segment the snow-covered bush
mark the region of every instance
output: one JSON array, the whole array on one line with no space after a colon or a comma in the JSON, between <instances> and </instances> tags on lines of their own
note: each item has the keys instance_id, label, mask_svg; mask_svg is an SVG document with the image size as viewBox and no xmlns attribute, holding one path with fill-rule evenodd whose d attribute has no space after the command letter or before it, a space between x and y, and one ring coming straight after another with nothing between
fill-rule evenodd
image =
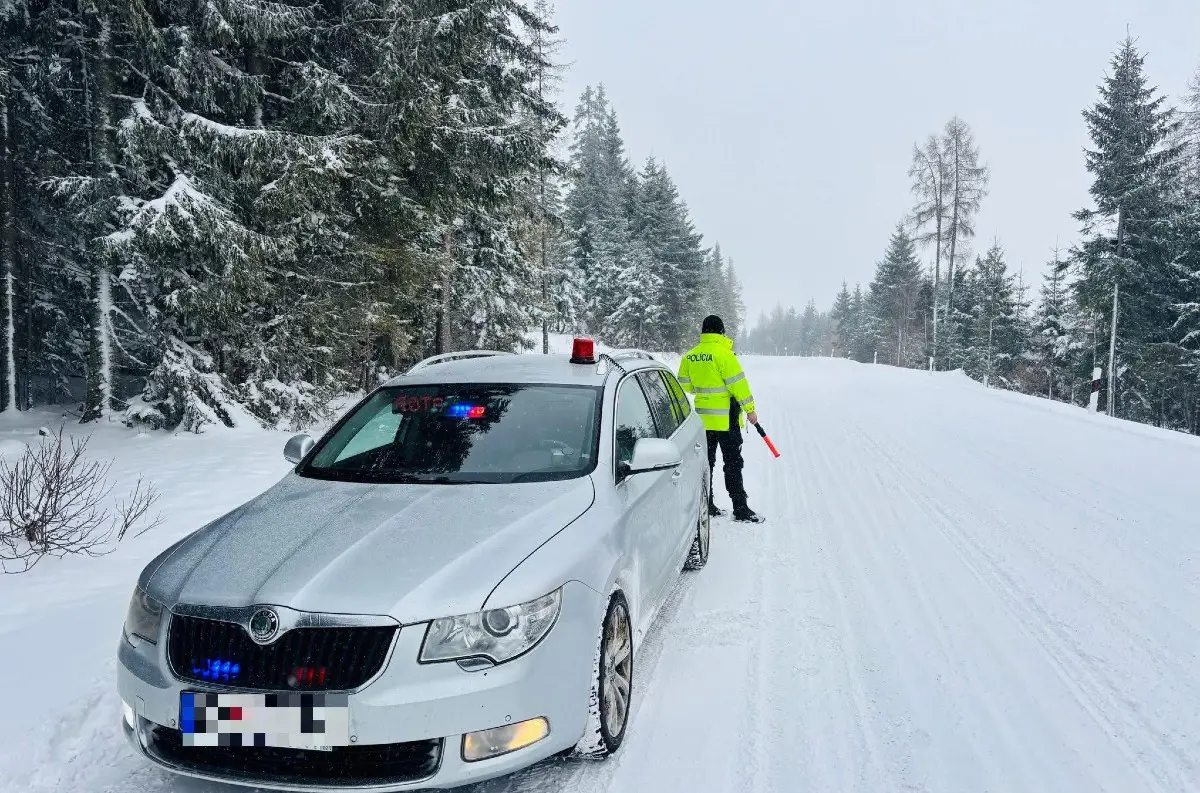
<instances>
[{"instance_id":1,"label":"snow-covered bush","mask_svg":"<svg viewBox=\"0 0 1200 793\"><path fill-rule=\"evenodd\" d=\"M271 377L258 383L251 379L238 390L239 402L266 427L289 430L296 430L318 424L330 417L330 397L312 384L302 381L288 384Z\"/></svg>"},{"instance_id":2,"label":"snow-covered bush","mask_svg":"<svg viewBox=\"0 0 1200 793\"><path fill-rule=\"evenodd\" d=\"M125 410L124 419L129 426L147 425L154 429L175 428L191 432L200 432L206 425L215 424L227 426L235 426L235 411L222 378L213 369L213 362L209 356L177 340L171 340L164 351L162 360L148 377L143 394Z\"/></svg>"}]
</instances>

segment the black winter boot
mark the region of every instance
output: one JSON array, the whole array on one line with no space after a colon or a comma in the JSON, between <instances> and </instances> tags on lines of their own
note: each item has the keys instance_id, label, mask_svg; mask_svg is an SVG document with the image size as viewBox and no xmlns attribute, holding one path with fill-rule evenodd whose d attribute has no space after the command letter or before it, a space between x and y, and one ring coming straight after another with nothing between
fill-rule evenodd
<instances>
[{"instance_id":1,"label":"black winter boot","mask_svg":"<svg viewBox=\"0 0 1200 793\"><path fill-rule=\"evenodd\" d=\"M750 523L762 523L766 520L747 506L734 511L733 519L735 522Z\"/></svg>"}]
</instances>

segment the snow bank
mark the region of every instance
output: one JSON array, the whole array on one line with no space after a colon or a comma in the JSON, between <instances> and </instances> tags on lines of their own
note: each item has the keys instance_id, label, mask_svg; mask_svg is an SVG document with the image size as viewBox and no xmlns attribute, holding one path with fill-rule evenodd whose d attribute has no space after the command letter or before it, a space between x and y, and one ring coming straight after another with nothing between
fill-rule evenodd
<instances>
[{"instance_id":1,"label":"snow bank","mask_svg":"<svg viewBox=\"0 0 1200 793\"><path fill-rule=\"evenodd\" d=\"M110 784L120 791L139 765L122 744L116 722L119 706L113 686L115 650L129 597L140 569L166 546L268 488L292 467L281 457L288 433L244 429L196 434L159 431L135 431L115 422L81 426L73 418L46 411L22 413L19 421L0 426L0 450L10 453L39 442L38 426L64 427L68 435L90 435L88 451L95 458L114 461L109 478L116 485L114 496L122 496L143 474L162 494L156 507L166 522L154 531L121 542L116 551L104 557L45 560L28 573L0 575L0 677L8 718L0 719L0 787L13 793L99 790Z\"/></svg>"},{"instance_id":2,"label":"snow bank","mask_svg":"<svg viewBox=\"0 0 1200 793\"><path fill-rule=\"evenodd\" d=\"M0 460L11 461L20 457L27 450L28 445L25 441L14 439L5 439L0 441Z\"/></svg>"}]
</instances>

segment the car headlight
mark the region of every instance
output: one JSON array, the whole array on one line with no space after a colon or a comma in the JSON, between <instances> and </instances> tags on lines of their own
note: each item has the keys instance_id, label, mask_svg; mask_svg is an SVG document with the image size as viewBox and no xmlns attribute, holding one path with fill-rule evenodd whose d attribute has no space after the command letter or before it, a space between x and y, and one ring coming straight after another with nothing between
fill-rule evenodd
<instances>
[{"instance_id":1,"label":"car headlight","mask_svg":"<svg viewBox=\"0 0 1200 793\"><path fill-rule=\"evenodd\" d=\"M562 589L524 604L435 620L427 632L420 655L420 662L452 661L473 658L486 658L497 664L510 660L526 652L543 639L555 623L561 607Z\"/></svg>"},{"instance_id":2,"label":"car headlight","mask_svg":"<svg viewBox=\"0 0 1200 793\"><path fill-rule=\"evenodd\" d=\"M129 605L124 625L124 630L127 637L135 636L152 644L157 644L163 606L147 595L141 587L136 587Z\"/></svg>"}]
</instances>

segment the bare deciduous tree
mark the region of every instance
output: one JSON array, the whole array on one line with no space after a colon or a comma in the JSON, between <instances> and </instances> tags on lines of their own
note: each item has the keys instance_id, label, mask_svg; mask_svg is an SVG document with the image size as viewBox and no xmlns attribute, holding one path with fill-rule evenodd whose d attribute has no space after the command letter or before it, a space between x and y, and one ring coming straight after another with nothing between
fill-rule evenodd
<instances>
[{"instance_id":1,"label":"bare deciduous tree","mask_svg":"<svg viewBox=\"0 0 1200 793\"><path fill-rule=\"evenodd\" d=\"M952 309L955 262L965 257L965 251L959 251L959 243L969 241L976 233L974 219L987 192L990 173L986 165L979 165L979 151L970 128L966 122L956 116L946 124L941 144L948 171L947 195L950 217L947 238L949 247L947 264L948 292L948 311Z\"/></svg>"},{"instance_id":2,"label":"bare deciduous tree","mask_svg":"<svg viewBox=\"0 0 1200 793\"><path fill-rule=\"evenodd\" d=\"M25 572L46 556L59 557L76 554L98 556L112 551L111 540L122 541L128 532L143 521L158 498L156 490L140 477L126 499L116 501L112 512L107 505L115 487L107 481L111 463L89 459L86 454L88 439L69 438L65 444L62 428L43 439L40 446L27 448L14 462L0 461L0 568L5 572ZM138 531L138 535L160 524L162 516L157 516Z\"/></svg>"},{"instance_id":3,"label":"bare deciduous tree","mask_svg":"<svg viewBox=\"0 0 1200 793\"><path fill-rule=\"evenodd\" d=\"M942 254L947 231L950 224L947 185L950 180L949 171L942 147L936 135L930 135L923 147L915 144L909 174L912 181L912 190L917 200L911 220L914 230L914 241L923 247L933 244L935 260L934 273L933 350L931 357L936 354L938 331L937 297L939 293Z\"/></svg>"}]
</instances>

